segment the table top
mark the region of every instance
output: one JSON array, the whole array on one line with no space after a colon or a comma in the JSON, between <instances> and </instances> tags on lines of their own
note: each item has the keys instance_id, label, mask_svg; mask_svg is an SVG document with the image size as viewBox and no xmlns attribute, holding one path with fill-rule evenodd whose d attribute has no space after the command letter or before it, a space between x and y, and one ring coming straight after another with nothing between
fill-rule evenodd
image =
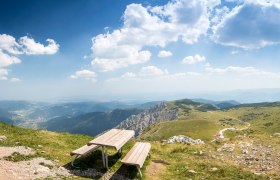
<instances>
[{"instance_id":1,"label":"table top","mask_svg":"<svg viewBox=\"0 0 280 180\"><path fill-rule=\"evenodd\" d=\"M113 147L117 149L118 150L128 141L135 135L135 132L132 130L113 129L112 129L92 140L88 143L89 145L93 144L105 146Z\"/></svg>"}]
</instances>

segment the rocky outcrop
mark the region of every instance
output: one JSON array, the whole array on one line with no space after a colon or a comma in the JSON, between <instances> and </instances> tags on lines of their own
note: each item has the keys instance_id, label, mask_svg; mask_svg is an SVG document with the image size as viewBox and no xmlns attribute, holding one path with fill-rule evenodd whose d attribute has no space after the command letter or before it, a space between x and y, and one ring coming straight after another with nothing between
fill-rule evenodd
<instances>
[{"instance_id":1,"label":"rocky outcrop","mask_svg":"<svg viewBox=\"0 0 280 180\"><path fill-rule=\"evenodd\" d=\"M139 114L130 116L130 117L120 123L116 128L123 129L127 129L134 130L136 135L137 136L138 136L147 128L151 125L154 124L161 122L170 121L176 120L178 117L178 109L168 109L166 103L163 102L159 104L147 110L146 110Z\"/></svg>"},{"instance_id":2,"label":"rocky outcrop","mask_svg":"<svg viewBox=\"0 0 280 180\"><path fill-rule=\"evenodd\" d=\"M170 137L167 141L167 143L177 143L186 144L193 145L204 144L204 141L200 140L202 139L197 139L195 140L189 137L182 135L178 135L180 136L176 136Z\"/></svg>"}]
</instances>

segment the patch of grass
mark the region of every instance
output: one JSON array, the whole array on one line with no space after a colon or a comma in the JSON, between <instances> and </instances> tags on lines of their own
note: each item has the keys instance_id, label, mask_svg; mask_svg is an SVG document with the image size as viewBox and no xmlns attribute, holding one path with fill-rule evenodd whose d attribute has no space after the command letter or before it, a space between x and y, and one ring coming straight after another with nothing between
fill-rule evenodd
<instances>
[{"instance_id":1,"label":"patch of grass","mask_svg":"<svg viewBox=\"0 0 280 180\"><path fill-rule=\"evenodd\" d=\"M185 135L195 139L201 139L205 141L209 141L213 139L216 132L220 129L219 125L212 121L204 120L177 120L179 121L174 121L166 122L158 124L151 126L150 130L146 131L142 136L142 138L146 138L150 140L163 140L175 135Z\"/></svg>"},{"instance_id":2,"label":"patch of grass","mask_svg":"<svg viewBox=\"0 0 280 180\"><path fill-rule=\"evenodd\" d=\"M19 142L20 145L30 147L38 152L33 157L44 157L51 160L59 160L59 165L63 165L71 161L70 152L80 147L88 142L94 138L89 136L84 135L80 135L65 133L56 133L43 130L33 130L33 129L14 127L16 126L0 123L0 129L1 135L4 135L8 138L4 141L0 141L0 146L17 146ZM18 154L16 157L20 157Z\"/></svg>"},{"instance_id":3,"label":"patch of grass","mask_svg":"<svg viewBox=\"0 0 280 180\"><path fill-rule=\"evenodd\" d=\"M32 159L33 158L38 156L37 154L31 155L24 155L17 152L12 153L10 156L3 157L4 160L16 162L23 161L27 161Z\"/></svg>"},{"instance_id":4,"label":"patch of grass","mask_svg":"<svg viewBox=\"0 0 280 180\"><path fill-rule=\"evenodd\" d=\"M40 162L39 164L43 166L50 168L48 169L53 169L55 167L49 164L43 163L45 162Z\"/></svg>"}]
</instances>

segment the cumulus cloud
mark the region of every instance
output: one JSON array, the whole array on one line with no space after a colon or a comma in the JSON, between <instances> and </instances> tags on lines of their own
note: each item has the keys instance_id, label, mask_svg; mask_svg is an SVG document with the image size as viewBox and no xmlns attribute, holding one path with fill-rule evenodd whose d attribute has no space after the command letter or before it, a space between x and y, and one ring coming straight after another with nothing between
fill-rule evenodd
<instances>
[{"instance_id":1,"label":"cumulus cloud","mask_svg":"<svg viewBox=\"0 0 280 180\"><path fill-rule=\"evenodd\" d=\"M6 67L11 65L21 63L21 61L17 56L21 54L31 55L54 54L58 51L59 47L59 43L58 45L53 39L47 39L48 44L46 46L38 42L37 42L32 38L26 36L22 37L21 37L18 42L13 36L5 34L0 34L0 68L2 67ZM8 71L5 71L1 68L0 80L5 80L7 79ZM12 78L11 81L13 82L17 80ZM6 74L4 75L6 76L3 76L4 71Z\"/></svg>"},{"instance_id":2,"label":"cumulus cloud","mask_svg":"<svg viewBox=\"0 0 280 180\"><path fill-rule=\"evenodd\" d=\"M123 16L123 26L119 29L117 29L110 33L102 34L95 36L92 40L92 50L94 57L91 64L100 71L111 71L131 65L145 63L150 59L151 53L144 49L149 46L156 46L165 47L168 43L180 40L188 44L192 44L196 42L201 35L205 35L209 26L209 12L221 1L217 0L173 0L162 6L149 7L145 7L140 4L131 4L127 6Z\"/></svg>"},{"instance_id":3,"label":"cumulus cloud","mask_svg":"<svg viewBox=\"0 0 280 180\"><path fill-rule=\"evenodd\" d=\"M165 68L165 70L163 70L155 66L145 66L147 67L142 67L139 74L142 76L158 76L166 74L168 74L168 72Z\"/></svg>"},{"instance_id":4,"label":"cumulus cloud","mask_svg":"<svg viewBox=\"0 0 280 180\"><path fill-rule=\"evenodd\" d=\"M13 64L17 64L21 62L22 61L18 58L14 56L10 56L10 55L3 53L0 49L0 67L5 67L9 66Z\"/></svg>"},{"instance_id":5,"label":"cumulus cloud","mask_svg":"<svg viewBox=\"0 0 280 180\"><path fill-rule=\"evenodd\" d=\"M127 72L120 77L122 78L135 78L136 76L136 74L131 72Z\"/></svg>"},{"instance_id":6,"label":"cumulus cloud","mask_svg":"<svg viewBox=\"0 0 280 180\"><path fill-rule=\"evenodd\" d=\"M27 54L28 55L32 55L49 54L53 54L57 53L58 49L59 49L59 45L52 39L49 39L45 40L49 43L46 46L38 42L34 42L36 41L32 38L25 36L23 37L21 37L19 42L22 46L23 52Z\"/></svg>"},{"instance_id":7,"label":"cumulus cloud","mask_svg":"<svg viewBox=\"0 0 280 180\"><path fill-rule=\"evenodd\" d=\"M172 52L163 50L158 53L158 57L163 58L172 56Z\"/></svg>"},{"instance_id":8,"label":"cumulus cloud","mask_svg":"<svg viewBox=\"0 0 280 180\"><path fill-rule=\"evenodd\" d=\"M17 43L16 39L14 37L6 34L0 34L0 50L7 53L16 55L19 54L35 55L50 54L56 54L59 49L59 44L58 44L52 39L48 39L46 40L48 44L46 45L40 44L42 43L37 42L32 38L25 36L21 37Z\"/></svg>"},{"instance_id":9,"label":"cumulus cloud","mask_svg":"<svg viewBox=\"0 0 280 180\"><path fill-rule=\"evenodd\" d=\"M246 49L251 49L260 48L268 45L279 44L280 42L280 5L279 1L245 0L243 4L238 6L234 8L227 14L223 18L220 23L219 23L213 27L213 40L223 45L232 46L238 47Z\"/></svg>"},{"instance_id":10,"label":"cumulus cloud","mask_svg":"<svg viewBox=\"0 0 280 180\"><path fill-rule=\"evenodd\" d=\"M5 34L0 34L0 50L5 51L8 53L15 54L22 54L21 49L20 51L20 46L16 41L16 39L12 36Z\"/></svg>"},{"instance_id":11,"label":"cumulus cloud","mask_svg":"<svg viewBox=\"0 0 280 180\"><path fill-rule=\"evenodd\" d=\"M95 81L96 75L96 73L92 71L88 70L83 70L79 71L75 72L76 73L70 76L73 80L74 79L83 78L87 80L91 80Z\"/></svg>"},{"instance_id":12,"label":"cumulus cloud","mask_svg":"<svg viewBox=\"0 0 280 180\"><path fill-rule=\"evenodd\" d=\"M0 80L7 80L8 78L7 79L8 71L7 69L0 69Z\"/></svg>"},{"instance_id":13,"label":"cumulus cloud","mask_svg":"<svg viewBox=\"0 0 280 180\"><path fill-rule=\"evenodd\" d=\"M206 61L206 60L205 56L204 56L197 54L194 56L186 56L182 61L183 64L195 64L197 63Z\"/></svg>"}]
</instances>

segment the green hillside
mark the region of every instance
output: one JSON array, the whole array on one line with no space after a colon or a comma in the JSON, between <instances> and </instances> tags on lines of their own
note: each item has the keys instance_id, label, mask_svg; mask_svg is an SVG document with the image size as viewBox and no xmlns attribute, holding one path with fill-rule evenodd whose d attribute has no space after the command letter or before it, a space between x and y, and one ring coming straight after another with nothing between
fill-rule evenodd
<instances>
[{"instance_id":1,"label":"green hillside","mask_svg":"<svg viewBox=\"0 0 280 180\"><path fill-rule=\"evenodd\" d=\"M177 121L167 122L153 125L142 134L141 138L132 140L124 146L123 155L120 157L115 155L116 151L110 149L109 164L109 170L105 171L101 167L101 152L97 151L77 163L82 169L72 169L69 164L73 158L69 156L69 152L87 143L92 137L83 135L64 133L58 133L41 130L36 130L20 128L2 123L0 123L0 135L6 136L8 140L0 141L0 147L21 145L30 147L36 151L35 155L25 157L19 156L5 158L14 161L21 161L38 157L43 157L58 162L58 166L63 166L69 169L74 179L96 178L98 179L117 174L123 177L138 178L137 171L134 167L121 166L120 160L128 151L136 141L147 141L152 144L151 157L147 159L142 170L145 179L167 179L218 179L280 179L280 135L280 106L252 106L240 107L224 110L209 110L209 106L203 106L199 103L189 104L186 100L176 103L172 102L168 104L169 108L179 108L179 117ZM199 145L173 144L169 144L161 141L175 135L185 135L195 139L200 138L206 143ZM211 142L220 130L229 127L234 127L238 130L232 131L224 131L225 138ZM100 175L95 177L82 172L89 172L93 167ZM203 107L207 109L200 109Z\"/></svg>"},{"instance_id":2,"label":"green hillside","mask_svg":"<svg viewBox=\"0 0 280 180\"><path fill-rule=\"evenodd\" d=\"M194 168L199 170L201 166L208 168L217 162L209 158L210 155L224 162L219 166L233 165L242 169L256 172L259 167L266 167L267 164L274 164L272 169L268 170L264 173L276 179L280 177L280 159L280 140L279 136L280 132L280 108L279 103L262 103L249 105L249 104L238 106L230 109L222 110L211 110L199 109L200 105L185 101L179 101L168 104L172 108L179 108L179 117L177 121L159 123L150 127L142 134L141 138L143 139L159 141L168 139L169 137L177 135L185 135L195 139L201 139L205 141L205 145L195 150L193 152L203 151L203 155L192 160L194 164L190 165L191 158L195 158L187 151L191 148L184 145L180 148L175 145L179 152L184 152L184 155L178 157L177 161L186 172L189 167L200 162L204 164ZM219 130L231 127L242 130L226 131L224 134L226 138L215 142L211 142ZM234 146L233 152L217 152L218 149L229 144ZM250 144L250 147L242 147L244 144ZM227 177L222 177L226 179L232 179ZM165 146L170 148L170 144ZM238 179L236 175L233 179ZM162 143L159 149L163 147ZM195 180L198 175L196 173ZM276 160L271 162L271 159ZM261 180L261 177L256 178ZM189 174L185 172L185 175ZM189 160L184 160L186 158ZM216 179L211 176L211 178Z\"/></svg>"},{"instance_id":3,"label":"green hillside","mask_svg":"<svg viewBox=\"0 0 280 180\"><path fill-rule=\"evenodd\" d=\"M230 179L268 179L264 176L257 176L250 172L228 164L224 164L218 160L209 158L209 154L205 152L205 149L209 150L213 148L207 145L195 146L191 146L176 144L164 144L157 142L152 142L151 158L148 158L143 169L144 179L182 179L186 178L199 179L203 178L219 179L223 178ZM45 157L45 158L58 161L58 165L63 165L71 169L68 164L72 159L67 153L88 142L92 137L81 135L74 135L66 133L58 133L20 128L2 123L0 123L0 129L1 135L7 136L7 140L2 142L0 140L0 146L14 146L19 143L24 146L30 147L36 150L36 154L29 157L24 157L12 158L13 161L21 161L37 157ZM131 167L122 167L119 161L122 157L112 156L109 157L109 162L110 168L107 173L100 169L101 163L101 156L100 151L94 153L89 157L79 162L78 165L83 168L79 171L86 171L87 168L96 168L101 174L104 173L114 174L118 173L126 177L135 178L139 178L136 169ZM125 145L123 156L126 154L133 144L134 140ZM72 179L84 179L85 177L75 174L74 173ZM204 154L196 154L194 153L203 150ZM218 169L218 170L214 172L210 169L214 167ZM196 173L188 172L193 169ZM111 154L116 152L110 150ZM159 173L157 168L161 169ZM102 177L94 177L96 178L103 178Z\"/></svg>"}]
</instances>

